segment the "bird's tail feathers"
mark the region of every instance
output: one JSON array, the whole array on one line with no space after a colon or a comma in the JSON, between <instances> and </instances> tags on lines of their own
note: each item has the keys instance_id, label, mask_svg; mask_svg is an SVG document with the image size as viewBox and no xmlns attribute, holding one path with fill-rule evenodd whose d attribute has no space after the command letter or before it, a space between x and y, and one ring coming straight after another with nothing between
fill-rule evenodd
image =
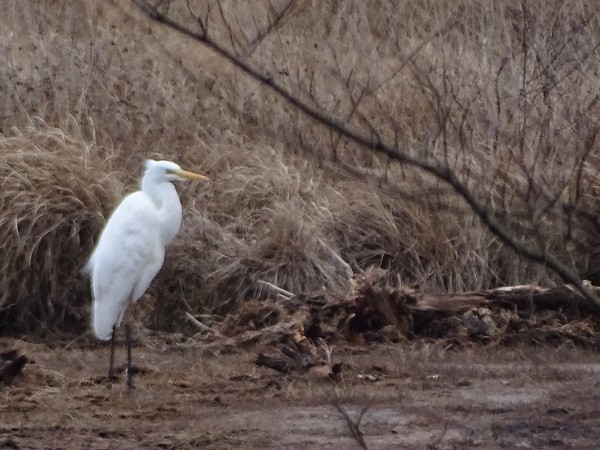
<instances>
[{"instance_id":1,"label":"bird's tail feathers","mask_svg":"<svg viewBox=\"0 0 600 450\"><path fill-rule=\"evenodd\" d=\"M110 308L110 304L95 302L94 301L92 319L92 325L93 331L96 337L101 340L107 340L111 339L114 325L118 325L119 313L114 308Z\"/></svg>"}]
</instances>

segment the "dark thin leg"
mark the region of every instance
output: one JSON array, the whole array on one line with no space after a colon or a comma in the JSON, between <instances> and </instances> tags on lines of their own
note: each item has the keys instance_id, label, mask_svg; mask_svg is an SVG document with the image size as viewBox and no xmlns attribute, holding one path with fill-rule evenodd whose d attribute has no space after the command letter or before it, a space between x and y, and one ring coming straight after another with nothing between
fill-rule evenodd
<instances>
[{"instance_id":1,"label":"dark thin leg","mask_svg":"<svg viewBox=\"0 0 600 450\"><path fill-rule=\"evenodd\" d=\"M127 352L127 385L129 389L133 388L133 379L132 358L132 349L131 332L131 328L130 324L127 324L126 327Z\"/></svg>"},{"instance_id":2,"label":"dark thin leg","mask_svg":"<svg viewBox=\"0 0 600 450\"><path fill-rule=\"evenodd\" d=\"M116 329L113 325L113 329L111 341L111 347L109 365L108 380L110 383L113 379L114 375L114 361L115 343L115 339Z\"/></svg>"}]
</instances>

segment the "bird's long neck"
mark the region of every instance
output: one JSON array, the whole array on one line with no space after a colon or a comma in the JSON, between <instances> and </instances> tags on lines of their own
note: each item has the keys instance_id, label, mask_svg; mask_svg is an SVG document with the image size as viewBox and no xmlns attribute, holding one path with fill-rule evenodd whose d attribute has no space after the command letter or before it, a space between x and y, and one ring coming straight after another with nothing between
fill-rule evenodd
<instances>
[{"instance_id":1,"label":"bird's long neck","mask_svg":"<svg viewBox=\"0 0 600 450\"><path fill-rule=\"evenodd\" d=\"M182 217L182 209L178 194L172 183L167 181L156 183L151 180L144 177L141 184L142 191L146 193L153 201L157 207L160 224L160 229L161 239L164 245L168 244L175 236L180 228Z\"/></svg>"}]
</instances>

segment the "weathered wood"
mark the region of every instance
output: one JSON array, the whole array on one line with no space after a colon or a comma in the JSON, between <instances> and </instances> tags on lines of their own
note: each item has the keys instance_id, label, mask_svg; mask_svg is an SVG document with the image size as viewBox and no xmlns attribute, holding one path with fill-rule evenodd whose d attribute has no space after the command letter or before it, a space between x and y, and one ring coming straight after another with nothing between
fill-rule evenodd
<instances>
[{"instance_id":1,"label":"weathered wood","mask_svg":"<svg viewBox=\"0 0 600 450\"><path fill-rule=\"evenodd\" d=\"M488 290L463 293L435 295L412 293L418 299L412 309L419 311L425 311L430 310L444 312L451 314L461 313L477 307L494 307L513 308L519 311L532 312L543 310L556 310L561 309L572 315L587 314L593 314L582 296L569 285L553 288L544 288L532 285L525 285L521 286L507 287Z\"/></svg>"},{"instance_id":2,"label":"weathered wood","mask_svg":"<svg viewBox=\"0 0 600 450\"><path fill-rule=\"evenodd\" d=\"M568 321L579 321L589 316L594 317L595 311L578 291L569 285L552 288L548 288L532 285L522 285L462 293L430 294L404 286L396 280L390 280L389 275L383 270L375 269L356 279L354 297L354 313L349 322L348 339L355 343L362 343L360 337L366 332L376 331L391 326L406 338L421 336L436 338L446 336L450 333L462 333L472 337L476 335L482 337L496 335L500 329L507 331L506 326L512 320L526 320L547 311L557 317L563 317L559 322L564 324ZM600 288L591 286L588 282L587 287L600 294Z\"/></svg>"},{"instance_id":3,"label":"weathered wood","mask_svg":"<svg viewBox=\"0 0 600 450\"><path fill-rule=\"evenodd\" d=\"M491 344L508 345L515 342L545 345L575 345L586 348L600 348L600 318L579 293L570 285L548 288L532 285L523 285L460 293L432 294L404 285L389 272L381 269L374 269L354 276L352 292L344 296L322 290L314 293L301 293L288 299L250 300L244 303L240 310L214 327L222 336L229 336L235 346L261 344L261 353L256 364L286 373L303 374L309 372L334 374L330 359L315 350L321 347L318 342L329 344L340 342L359 345L371 342L405 342L416 338L443 339L447 348L475 344ZM600 294L600 288L586 284L587 288ZM276 348L275 353L265 354L268 347ZM218 345L224 345L221 338Z\"/></svg>"},{"instance_id":4,"label":"weathered wood","mask_svg":"<svg viewBox=\"0 0 600 450\"><path fill-rule=\"evenodd\" d=\"M9 351L3 351L0 355L0 384L8 385L12 383L15 377L19 375L29 360L25 355L18 355L18 350L11 350Z\"/></svg>"}]
</instances>

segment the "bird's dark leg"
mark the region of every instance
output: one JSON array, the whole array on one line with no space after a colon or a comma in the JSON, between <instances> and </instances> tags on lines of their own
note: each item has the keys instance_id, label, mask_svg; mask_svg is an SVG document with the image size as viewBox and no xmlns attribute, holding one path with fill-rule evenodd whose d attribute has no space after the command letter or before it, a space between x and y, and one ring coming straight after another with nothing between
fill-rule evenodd
<instances>
[{"instance_id":1,"label":"bird's dark leg","mask_svg":"<svg viewBox=\"0 0 600 450\"><path fill-rule=\"evenodd\" d=\"M111 347L109 365L108 380L110 383L113 379L114 375L114 360L115 344L115 340L116 328L114 325L111 340Z\"/></svg>"},{"instance_id":2,"label":"bird's dark leg","mask_svg":"<svg viewBox=\"0 0 600 450\"><path fill-rule=\"evenodd\" d=\"M129 323L126 326L126 330L127 352L127 385L129 389L133 388L133 379L132 356L132 346L131 331L131 327Z\"/></svg>"}]
</instances>

